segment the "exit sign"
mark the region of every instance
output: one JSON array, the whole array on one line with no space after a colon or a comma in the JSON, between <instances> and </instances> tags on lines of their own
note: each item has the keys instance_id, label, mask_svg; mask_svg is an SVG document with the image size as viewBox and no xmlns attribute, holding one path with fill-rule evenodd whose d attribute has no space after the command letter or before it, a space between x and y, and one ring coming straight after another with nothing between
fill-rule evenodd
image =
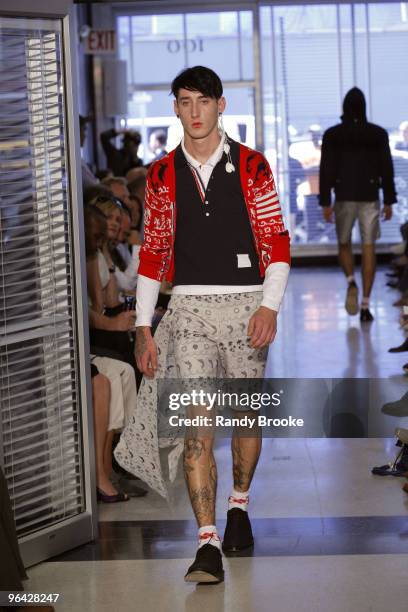
<instances>
[{"instance_id":1,"label":"exit sign","mask_svg":"<svg viewBox=\"0 0 408 612\"><path fill-rule=\"evenodd\" d=\"M116 34L115 30L92 29L87 37L86 42L85 53L90 54L104 54L104 55L116 53Z\"/></svg>"}]
</instances>

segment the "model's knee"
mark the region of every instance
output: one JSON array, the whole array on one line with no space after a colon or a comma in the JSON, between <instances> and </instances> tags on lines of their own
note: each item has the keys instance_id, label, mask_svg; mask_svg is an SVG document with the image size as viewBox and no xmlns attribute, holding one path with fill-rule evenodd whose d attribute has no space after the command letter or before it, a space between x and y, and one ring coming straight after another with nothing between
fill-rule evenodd
<instances>
[{"instance_id":1,"label":"model's knee","mask_svg":"<svg viewBox=\"0 0 408 612\"><path fill-rule=\"evenodd\" d=\"M212 454L213 443L212 439L192 437L193 438L186 438L184 442L184 462L198 461L202 458L209 458Z\"/></svg>"}]
</instances>

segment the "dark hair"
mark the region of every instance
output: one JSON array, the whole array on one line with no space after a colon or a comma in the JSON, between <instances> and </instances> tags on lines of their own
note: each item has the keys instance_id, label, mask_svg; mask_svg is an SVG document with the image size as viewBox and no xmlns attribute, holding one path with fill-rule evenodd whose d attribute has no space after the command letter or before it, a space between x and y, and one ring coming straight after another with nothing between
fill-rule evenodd
<instances>
[{"instance_id":1,"label":"dark hair","mask_svg":"<svg viewBox=\"0 0 408 612\"><path fill-rule=\"evenodd\" d=\"M212 70L206 67L200 66L196 66L182 71L173 81L171 85L171 92L177 100L179 91L181 88L193 91L197 91L206 96L218 100L223 95L223 88L222 83L218 75Z\"/></svg>"},{"instance_id":2,"label":"dark hair","mask_svg":"<svg viewBox=\"0 0 408 612\"><path fill-rule=\"evenodd\" d=\"M155 138L159 144L165 146L167 142L167 135L165 131L163 130L157 130L154 134Z\"/></svg>"},{"instance_id":3,"label":"dark hair","mask_svg":"<svg viewBox=\"0 0 408 612\"><path fill-rule=\"evenodd\" d=\"M131 219L131 212L128 206L122 202L121 205L121 212L127 214Z\"/></svg>"},{"instance_id":4,"label":"dark hair","mask_svg":"<svg viewBox=\"0 0 408 612\"><path fill-rule=\"evenodd\" d=\"M123 138L123 142L132 142L136 145L140 145L141 141L141 134L137 131L131 130L129 130L124 133Z\"/></svg>"},{"instance_id":5,"label":"dark hair","mask_svg":"<svg viewBox=\"0 0 408 612\"><path fill-rule=\"evenodd\" d=\"M86 204L95 199L95 198L100 196L111 197L112 195L111 191L106 187L100 184L95 184L97 185L92 185L84 189L83 195L84 203Z\"/></svg>"},{"instance_id":6,"label":"dark hair","mask_svg":"<svg viewBox=\"0 0 408 612\"><path fill-rule=\"evenodd\" d=\"M143 186L144 188L146 185L146 175L140 175L133 180L129 183L128 184L128 189L131 195L134 195L135 190L136 191Z\"/></svg>"},{"instance_id":7,"label":"dark hair","mask_svg":"<svg viewBox=\"0 0 408 612\"><path fill-rule=\"evenodd\" d=\"M97 220L103 223L104 230L106 227L106 217L101 210L96 207L89 204L84 204L84 219L85 241L86 259L95 257L96 252L92 251L90 247L91 243L90 242L91 225L93 220Z\"/></svg>"}]
</instances>

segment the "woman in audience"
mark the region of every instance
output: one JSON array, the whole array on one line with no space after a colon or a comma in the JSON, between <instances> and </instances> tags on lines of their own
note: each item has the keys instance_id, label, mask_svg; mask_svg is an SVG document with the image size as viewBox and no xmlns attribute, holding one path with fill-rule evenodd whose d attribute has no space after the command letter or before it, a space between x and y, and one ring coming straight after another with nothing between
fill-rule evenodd
<instances>
[{"instance_id":1,"label":"woman in audience","mask_svg":"<svg viewBox=\"0 0 408 612\"><path fill-rule=\"evenodd\" d=\"M90 329L92 361L96 371L108 379L110 388L109 415L106 438L102 449L102 442L99 443L99 473L104 474L103 481L98 482L98 499L107 502L126 501L127 497L120 493L112 491L112 486L108 486L107 480L112 472L112 445L116 432L124 426L136 402L136 382L134 369L122 356L121 350L125 341L129 343L128 332L134 326L134 312L121 312L109 318L104 313L106 301L114 305L118 303L111 287L107 290L107 284L101 281L99 274L99 261L104 272L104 265L99 254L107 241L108 229L108 221L102 211L95 206L85 205L85 237L88 283ZM132 496L139 497L146 494L146 490L132 486ZM95 389L104 397L105 406L107 392L102 389ZM115 223L112 218L109 232L114 233ZM103 344L103 339L107 340L107 345Z\"/></svg>"},{"instance_id":2,"label":"woman in audience","mask_svg":"<svg viewBox=\"0 0 408 612\"><path fill-rule=\"evenodd\" d=\"M121 210L114 197L99 196L85 207L85 226L87 249L87 269L88 291L90 302L90 333L91 349L94 354L119 359L128 363L135 368L135 364L132 339L128 332L134 329L135 311L124 311L115 276L115 269L109 249L109 241L117 238L121 217Z\"/></svg>"},{"instance_id":3,"label":"woman in audience","mask_svg":"<svg viewBox=\"0 0 408 612\"><path fill-rule=\"evenodd\" d=\"M109 477L112 471L112 447L114 432L118 424L112 423L110 407L111 397L111 386L108 378L99 372L97 367L92 362L91 366L92 384L92 395L94 418L94 422L96 470L97 496L99 500L109 503L128 501L129 497L124 493L117 490L113 485Z\"/></svg>"},{"instance_id":4,"label":"woman in audience","mask_svg":"<svg viewBox=\"0 0 408 612\"><path fill-rule=\"evenodd\" d=\"M115 267L115 276L118 288L122 294L134 297L137 281L137 272L139 264L140 241L136 241L131 229L131 217L130 212L127 207L123 207L121 213L121 224L116 240L112 241L110 247L110 254ZM120 298L123 301L122 295Z\"/></svg>"}]
</instances>

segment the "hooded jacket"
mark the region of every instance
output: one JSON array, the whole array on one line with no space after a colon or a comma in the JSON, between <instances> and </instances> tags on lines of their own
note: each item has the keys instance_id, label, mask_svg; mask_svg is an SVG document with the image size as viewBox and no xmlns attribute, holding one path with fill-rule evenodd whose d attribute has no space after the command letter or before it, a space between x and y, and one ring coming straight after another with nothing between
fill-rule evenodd
<instances>
[{"instance_id":1,"label":"hooded jacket","mask_svg":"<svg viewBox=\"0 0 408 612\"><path fill-rule=\"evenodd\" d=\"M331 190L334 189L336 201L375 201L379 199L379 189L382 189L384 204L392 204L396 202L393 166L387 132L383 128L367 121L366 114L366 104L363 92L355 86L344 97L342 123L328 129L323 136L320 167L320 206L331 206Z\"/></svg>"}]
</instances>

